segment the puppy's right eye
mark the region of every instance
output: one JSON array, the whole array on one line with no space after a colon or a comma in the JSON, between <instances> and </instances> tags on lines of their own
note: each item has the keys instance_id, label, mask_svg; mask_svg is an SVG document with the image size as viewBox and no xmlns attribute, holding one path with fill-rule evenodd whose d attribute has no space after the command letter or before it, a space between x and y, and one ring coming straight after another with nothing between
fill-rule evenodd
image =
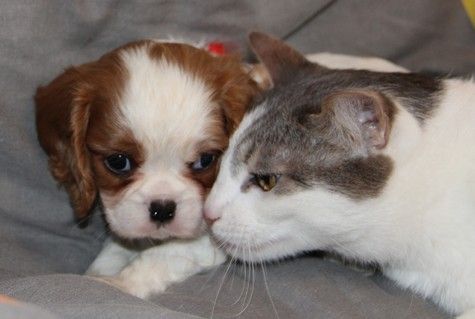
<instances>
[{"instance_id":1,"label":"puppy's right eye","mask_svg":"<svg viewBox=\"0 0 475 319\"><path fill-rule=\"evenodd\" d=\"M205 153L201 154L199 159L192 163L190 165L193 171L198 171L196 172L202 171L210 167L216 159L218 157L214 154L210 153Z\"/></svg>"},{"instance_id":2,"label":"puppy's right eye","mask_svg":"<svg viewBox=\"0 0 475 319\"><path fill-rule=\"evenodd\" d=\"M107 157L104 162L106 167L111 171L116 174L119 175L125 175L129 173L132 169L133 167L132 160L128 159L130 158L123 154L114 154Z\"/></svg>"}]
</instances>

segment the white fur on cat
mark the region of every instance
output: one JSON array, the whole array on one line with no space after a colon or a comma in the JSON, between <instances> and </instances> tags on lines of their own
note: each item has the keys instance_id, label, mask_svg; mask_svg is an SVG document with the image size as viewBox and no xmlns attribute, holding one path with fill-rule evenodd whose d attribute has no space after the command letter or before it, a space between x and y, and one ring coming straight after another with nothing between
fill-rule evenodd
<instances>
[{"instance_id":1,"label":"white fur on cat","mask_svg":"<svg viewBox=\"0 0 475 319\"><path fill-rule=\"evenodd\" d=\"M399 284L432 299L449 312L460 315L459 319L475 319L475 146L475 82L451 79L444 81L440 104L432 115L421 124L400 105L396 103L397 113L388 144L381 152L394 160L394 170L382 193L376 198L356 201L339 194L318 188L280 196L268 192L264 193L257 186L243 193L240 188L250 177L244 165L239 166L232 162L234 149L247 127L263 114L263 107L258 107L245 117L242 124L231 140L229 150L224 154L218 178L208 198L205 208L209 218L215 220L211 230L219 241L226 242L227 252L243 259L256 261L283 258L305 250L326 249L357 260L381 263L384 274ZM233 176L230 169L237 170Z\"/></svg>"}]
</instances>

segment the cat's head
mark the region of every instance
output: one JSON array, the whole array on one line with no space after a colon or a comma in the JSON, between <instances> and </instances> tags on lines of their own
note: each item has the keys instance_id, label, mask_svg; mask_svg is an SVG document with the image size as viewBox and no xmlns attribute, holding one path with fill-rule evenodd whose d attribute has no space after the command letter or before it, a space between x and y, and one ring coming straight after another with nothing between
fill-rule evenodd
<instances>
[{"instance_id":1,"label":"cat's head","mask_svg":"<svg viewBox=\"0 0 475 319\"><path fill-rule=\"evenodd\" d=\"M391 76L365 71L341 70L331 70L307 61L304 56L281 41L260 33L251 33L250 40L252 48L269 73L274 87L248 113L230 142L230 146L223 158L219 175L205 206L205 216L210 221L212 233L229 254L245 260L275 259L309 249L330 249L348 236L368 219L366 215L355 213L354 208L363 202L372 200L382 193L393 170L393 162L385 152L392 127L398 108L384 92L391 89L391 81L383 80Z\"/></svg>"}]
</instances>

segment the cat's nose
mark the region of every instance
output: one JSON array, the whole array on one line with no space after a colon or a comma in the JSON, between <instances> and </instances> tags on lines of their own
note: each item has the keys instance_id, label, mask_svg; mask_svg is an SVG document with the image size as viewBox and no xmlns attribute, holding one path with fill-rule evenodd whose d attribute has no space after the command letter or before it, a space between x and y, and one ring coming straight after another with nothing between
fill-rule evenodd
<instances>
[{"instance_id":1,"label":"cat's nose","mask_svg":"<svg viewBox=\"0 0 475 319\"><path fill-rule=\"evenodd\" d=\"M204 210L204 216L205 222L206 222L208 226L212 226L220 217L215 214L208 209L206 207Z\"/></svg>"},{"instance_id":2,"label":"cat's nose","mask_svg":"<svg viewBox=\"0 0 475 319\"><path fill-rule=\"evenodd\" d=\"M204 218L207 224L207 225L211 227L219 218L219 217L214 219L205 217L206 218Z\"/></svg>"}]
</instances>

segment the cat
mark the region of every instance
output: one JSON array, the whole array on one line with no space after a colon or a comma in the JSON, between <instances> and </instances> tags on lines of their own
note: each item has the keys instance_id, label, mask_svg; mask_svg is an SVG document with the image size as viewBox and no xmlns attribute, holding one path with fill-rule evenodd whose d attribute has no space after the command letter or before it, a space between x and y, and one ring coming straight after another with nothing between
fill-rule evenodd
<instances>
[{"instance_id":1,"label":"cat","mask_svg":"<svg viewBox=\"0 0 475 319\"><path fill-rule=\"evenodd\" d=\"M250 108L231 140L222 160L218 177L205 204L205 216L215 239L231 256L248 261L275 260L310 250L323 249L357 261L379 264L384 274L400 285L431 299L459 319L475 318L475 149L471 143L475 141L475 84L473 80L434 78L412 73L385 73L351 69L335 70L310 62L301 54L280 40L261 33L251 33L249 43L269 73L273 86L260 101Z\"/></svg>"}]
</instances>

